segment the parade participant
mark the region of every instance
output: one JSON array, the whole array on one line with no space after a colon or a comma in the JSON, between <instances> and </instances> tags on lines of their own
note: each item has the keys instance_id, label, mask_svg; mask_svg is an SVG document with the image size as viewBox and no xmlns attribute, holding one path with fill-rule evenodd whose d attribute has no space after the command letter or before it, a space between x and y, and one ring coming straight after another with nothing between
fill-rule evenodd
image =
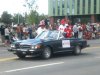
<instances>
[{"instance_id":1,"label":"parade participant","mask_svg":"<svg viewBox=\"0 0 100 75\"><path fill-rule=\"evenodd\" d=\"M63 33L65 28L65 19L62 19L61 22L61 24L58 29L60 31Z\"/></svg>"},{"instance_id":2,"label":"parade participant","mask_svg":"<svg viewBox=\"0 0 100 75\"><path fill-rule=\"evenodd\" d=\"M78 38L83 38L83 30L81 24L78 24Z\"/></svg>"},{"instance_id":3,"label":"parade participant","mask_svg":"<svg viewBox=\"0 0 100 75\"><path fill-rule=\"evenodd\" d=\"M76 24L73 26L73 31L75 39L76 38L78 38L78 28Z\"/></svg>"},{"instance_id":4,"label":"parade participant","mask_svg":"<svg viewBox=\"0 0 100 75\"><path fill-rule=\"evenodd\" d=\"M42 21L40 21L39 27L36 32L37 34L38 35L42 33L42 32L47 30L45 26L45 23L43 19Z\"/></svg>"},{"instance_id":5,"label":"parade participant","mask_svg":"<svg viewBox=\"0 0 100 75\"><path fill-rule=\"evenodd\" d=\"M71 38L72 36L72 31L69 26L70 25L66 25L66 29L65 27L64 31L66 34L66 38Z\"/></svg>"}]
</instances>

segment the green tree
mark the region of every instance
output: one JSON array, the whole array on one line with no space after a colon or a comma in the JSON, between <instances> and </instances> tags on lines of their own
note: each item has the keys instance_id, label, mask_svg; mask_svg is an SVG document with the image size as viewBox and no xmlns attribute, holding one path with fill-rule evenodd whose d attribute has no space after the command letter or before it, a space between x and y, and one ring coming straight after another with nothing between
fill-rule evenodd
<instances>
[{"instance_id":1,"label":"green tree","mask_svg":"<svg viewBox=\"0 0 100 75\"><path fill-rule=\"evenodd\" d=\"M46 16L48 15L41 14L43 15L39 15L39 13L35 10L31 10L31 11L27 18L27 22L30 24L34 24L33 23L37 24L42 20L48 17Z\"/></svg>"},{"instance_id":2,"label":"green tree","mask_svg":"<svg viewBox=\"0 0 100 75\"><path fill-rule=\"evenodd\" d=\"M25 3L24 6L25 8L26 6L29 10L29 15L28 13L25 17L27 23L32 24L34 23L37 24L40 22L38 21L45 19L47 16L43 14L41 15L39 15L38 11L37 13L38 6L36 5L36 1L38 0L25 0L26 5Z\"/></svg>"},{"instance_id":3,"label":"green tree","mask_svg":"<svg viewBox=\"0 0 100 75\"><path fill-rule=\"evenodd\" d=\"M39 20L39 15L37 11L35 10L31 10L30 15L29 13L28 17L27 21L28 19L28 23L33 24L33 23L38 24Z\"/></svg>"},{"instance_id":4,"label":"green tree","mask_svg":"<svg viewBox=\"0 0 100 75\"><path fill-rule=\"evenodd\" d=\"M31 10L35 4L37 0L25 0L24 8L25 7L29 7L27 8ZM36 7L36 6L35 5L35 7Z\"/></svg>"},{"instance_id":5,"label":"green tree","mask_svg":"<svg viewBox=\"0 0 100 75\"><path fill-rule=\"evenodd\" d=\"M2 15L1 16L1 22L5 23L6 24L11 24L12 22L12 15L10 13L9 15L7 11L4 11Z\"/></svg>"},{"instance_id":6,"label":"green tree","mask_svg":"<svg viewBox=\"0 0 100 75\"><path fill-rule=\"evenodd\" d=\"M25 22L25 18L20 14L14 14L13 19L13 21L16 25L17 23L21 23Z\"/></svg>"},{"instance_id":7,"label":"green tree","mask_svg":"<svg viewBox=\"0 0 100 75\"><path fill-rule=\"evenodd\" d=\"M44 19L48 17L47 15L42 14L40 15L39 16L39 21Z\"/></svg>"}]
</instances>

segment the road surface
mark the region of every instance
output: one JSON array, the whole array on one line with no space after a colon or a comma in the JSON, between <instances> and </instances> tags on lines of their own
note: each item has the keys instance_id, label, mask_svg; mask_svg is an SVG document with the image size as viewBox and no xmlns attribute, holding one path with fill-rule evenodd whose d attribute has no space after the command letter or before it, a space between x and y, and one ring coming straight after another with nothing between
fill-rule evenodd
<instances>
[{"instance_id":1,"label":"road surface","mask_svg":"<svg viewBox=\"0 0 100 75\"><path fill-rule=\"evenodd\" d=\"M91 40L93 41L89 41L87 42L91 45L90 47L83 50L81 55L75 56L71 54L66 53L60 54L55 55L55 56L50 59L46 60L43 60L39 58L28 57L22 60L23 59L20 59L11 53L8 52L5 47L1 47L0 50L0 75L99 75L100 71L100 45L99 40Z\"/></svg>"}]
</instances>

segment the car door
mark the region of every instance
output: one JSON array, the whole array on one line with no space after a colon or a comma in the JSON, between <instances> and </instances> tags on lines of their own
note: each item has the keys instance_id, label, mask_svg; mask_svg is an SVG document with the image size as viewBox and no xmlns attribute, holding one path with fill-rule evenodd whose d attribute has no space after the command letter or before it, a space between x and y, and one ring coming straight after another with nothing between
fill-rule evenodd
<instances>
[{"instance_id":1,"label":"car door","mask_svg":"<svg viewBox=\"0 0 100 75\"><path fill-rule=\"evenodd\" d=\"M74 40L70 38L69 39L65 38L67 39L63 39L62 42L62 50L65 51L72 51L74 47Z\"/></svg>"},{"instance_id":2,"label":"car door","mask_svg":"<svg viewBox=\"0 0 100 75\"><path fill-rule=\"evenodd\" d=\"M72 41L74 40L64 39L60 39L56 41L53 41L53 47L55 52L59 52L72 51L73 46L72 48Z\"/></svg>"},{"instance_id":3,"label":"car door","mask_svg":"<svg viewBox=\"0 0 100 75\"><path fill-rule=\"evenodd\" d=\"M55 38L50 41L49 42L49 43L53 49L54 52L58 52L61 51L62 47L62 41L63 40L59 39L60 32L56 31L58 32L52 32L54 33L52 37Z\"/></svg>"},{"instance_id":4,"label":"car door","mask_svg":"<svg viewBox=\"0 0 100 75\"><path fill-rule=\"evenodd\" d=\"M62 47L61 40L53 40L51 41L50 42L52 49L53 47L53 52L55 53L61 51Z\"/></svg>"},{"instance_id":5,"label":"car door","mask_svg":"<svg viewBox=\"0 0 100 75\"><path fill-rule=\"evenodd\" d=\"M54 46L56 52L64 52L64 50L66 50L63 46L63 42L65 39L61 32L60 32L57 40L55 40L55 42L53 46Z\"/></svg>"},{"instance_id":6,"label":"car door","mask_svg":"<svg viewBox=\"0 0 100 75\"><path fill-rule=\"evenodd\" d=\"M61 33L59 37L60 41L59 40L60 44L59 49L60 51L58 52L71 51L72 51L73 47L73 39L71 38L66 38L64 37L63 39L63 34Z\"/></svg>"}]
</instances>

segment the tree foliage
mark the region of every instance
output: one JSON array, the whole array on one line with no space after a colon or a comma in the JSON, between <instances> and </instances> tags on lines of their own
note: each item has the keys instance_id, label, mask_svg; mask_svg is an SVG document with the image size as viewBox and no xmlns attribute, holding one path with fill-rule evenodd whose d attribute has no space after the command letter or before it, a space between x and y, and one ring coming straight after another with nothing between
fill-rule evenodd
<instances>
[{"instance_id":1,"label":"tree foliage","mask_svg":"<svg viewBox=\"0 0 100 75\"><path fill-rule=\"evenodd\" d=\"M16 14L13 15L13 17L10 13L9 15L7 11L3 12L3 15L2 13L0 21L6 24L11 24L13 22L15 24L19 23L23 23L34 24L32 23L37 24L41 21L39 20L41 20L45 19L47 16L43 14L41 15L39 15L38 11L37 13L38 6L35 4L37 0L25 0L25 4L22 6L27 7L28 7L29 11L29 13L25 12L25 15L21 15L20 13Z\"/></svg>"},{"instance_id":2,"label":"tree foliage","mask_svg":"<svg viewBox=\"0 0 100 75\"><path fill-rule=\"evenodd\" d=\"M13 21L16 25L17 23L21 23L25 22L25 18L20 14L14 14L13 19Z\"/></svg>"},{"instance_id":3,"label":"tree foliage","mask_svg":"<svg viewBox=\"0 0 100 75\"><path fill-rule=\"evenodd\" d=\"M34 24L38 24L39 20L39 15L37 11L35 10L31 10L30 14L28 16L28 22L31 24L36 23Z\"/></svg>"},{"instance_id":4,"label":"tree foliage","mask_svg":"<svg viewBox=\"0 0 100 75\"><path fill-rule=\"evenodd\" d=\"M40 21L48 17L46 16L48 15L41 14L43 15L39 15L39 13L35 10L31 10L30 14L28 15L27 16L27 22L30 24L34 24L32 23L37 24L40 22Z\"/></svg>"},{"instance_id":5,"label":"tree foliage","mask_svg":"<svg viewBox=\"0 0 100 75\"><path fill-rule=\"evenodd\" d=\"M2 15L1 16L1 22L5 23L6 24L11 24L12 22L12 15L10 13L9 15L7 11L4 11Z\"/></svg>"},{"instance_id":6,"label":"tree foliage","mask_svg":"<svg viewBox=\"0 0 100 75\"><path fill-rule=\"evenodd\" d=\"M28 7L29 9L33 9L33 5L34 7L35 3L37 0L25 0L26 5L25 3L24 6L24 7Z\"/></svg>"}]
</instances>

